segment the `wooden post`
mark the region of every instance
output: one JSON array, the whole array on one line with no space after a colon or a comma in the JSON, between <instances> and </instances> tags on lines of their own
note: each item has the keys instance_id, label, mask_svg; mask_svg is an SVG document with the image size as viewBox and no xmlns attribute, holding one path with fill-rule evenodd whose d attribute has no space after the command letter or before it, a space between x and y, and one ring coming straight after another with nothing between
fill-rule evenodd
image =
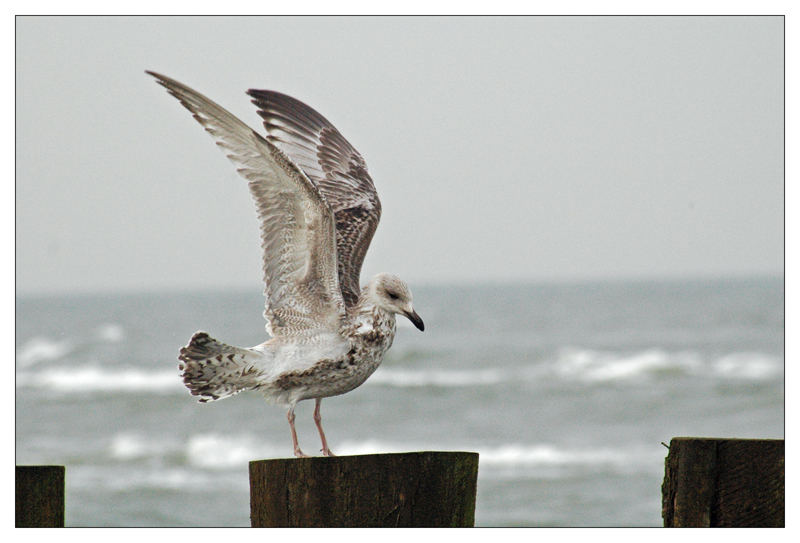
<instances>
[{"instance_id":1,"label":"wooden post","mask_svg":"<svg viewBox=\"0 0 800 543\"><path fill-rule=\"evenodd\" d=\"M471 452L412 452L404 453L250 461L251 527L473 527L474 523L478 461L478 454Z\"/></svg>"},{"instance_id":2,"label":"wooden post","mask_svg":"<svg viewBox=\"0 0 800 543\"><path fill-rule=\"evenodd\" d=\"M662 515L665 527L784 527L784 440L719 439L679 437L671 440L668 455L665 462L665 476L662 488Z\"/></svg>"},{"instance_id":3,"label":"wooden post","mask_svg":"<svg viewBox=\"0 0 800 543\"><path fill-rule=\"evenodd\" d=\"M64 496L65 466L16 466L15 482L16 492L15 509L16 527L64 527L64 517L65 505Z\"/></svg>"}]
</instances>

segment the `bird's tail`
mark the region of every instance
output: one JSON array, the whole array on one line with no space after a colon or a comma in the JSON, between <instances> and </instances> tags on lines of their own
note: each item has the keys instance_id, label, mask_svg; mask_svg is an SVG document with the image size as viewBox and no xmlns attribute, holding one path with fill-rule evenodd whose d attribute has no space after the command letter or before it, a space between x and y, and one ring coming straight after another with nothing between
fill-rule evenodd
<instances>
[{"instance_id":1,"label":"bird's tail","mask_svg":"<svg viewBox=\"0 0 800 543\"><path fill-rule=\"evenodd\" d=\"M217 341L204 332L195 332L187 346L181 348L179 355L179 367L183 381L193 395L200 396L199 401L204 402L225 398L247 389L257 388L260 384L258 378L261 372L254 366L260 356L251 350L228 345Z\"/></svg>"}]
</instances>

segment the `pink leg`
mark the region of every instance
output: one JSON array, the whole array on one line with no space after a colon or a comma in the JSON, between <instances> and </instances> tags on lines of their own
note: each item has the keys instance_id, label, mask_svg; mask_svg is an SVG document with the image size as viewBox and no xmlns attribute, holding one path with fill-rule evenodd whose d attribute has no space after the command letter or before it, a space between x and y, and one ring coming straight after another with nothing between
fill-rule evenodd
<instances>
[{"instance_id":1,"label":"pink leg","mask_svg":"<svg viewBox=\"0 0 800 543\"><path fill-rule=\"evenodd\" d=\"M287 413L287 417L290 427L293 445L294 453L295 457L308 457L301 450L299 446L296 432L294 424L295 418L294 410L294 406L292 406Z\"/></svg>"},{"instance_id":2,"label":"pink leg","mask_svg":"<svg viewBox=\"0 0 800 543\"><path fill-rule=\"evenodd\" d=\"M315 409L313 417L321 438L322 446L322 452L323 456L335 456L329 448L326 439L321 423L321 413L320 415L321 398L316 398L316 404Z\"/></svg>"}]
</instances>

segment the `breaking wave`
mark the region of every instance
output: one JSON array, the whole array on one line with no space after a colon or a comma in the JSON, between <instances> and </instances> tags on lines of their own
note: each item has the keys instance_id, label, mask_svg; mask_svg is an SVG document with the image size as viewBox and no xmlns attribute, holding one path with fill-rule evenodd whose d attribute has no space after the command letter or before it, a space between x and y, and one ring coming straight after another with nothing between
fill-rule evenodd
<instances>
[{"instance_id":1,"label":"breaking wave","mask_svg":"<svg viewBox=\"0 0 800 543\"><path fill-rule=\"evenodd\" d=\"M125 338L125 332L121 325L114 323L106 323L95 328L91 336L74 340L65 339L61 340L56 340L41 336L33 336L16 349L16 363L18 367L26 368L42 362L52 362L64 359L75 351L78 346L91 348L92 344L103 343L121 343Z\"/></svg>"},{"instance_id":2,"label":"breaking wave","mask_svg":"<svg viewBox=\"0 0 800 543\"><path fill-rule=\"evenodd\" d=\"M37 336L30 339L17 349L16 354L16 361L18 366L23 367L30 367L40 362L57 360L63 358L73 350L74 346L71 341L65 340L57 341L42 337Z\"/></svg>"},{"instance_id":3,"label":"breaking wave","mask_svg":"<svg viewBox=\"0 0 800 543\"><path fill-rule=\"evenodd\" d=\"M146 392L163 393L176 392L184 389L177 370L146 371L135 368L107 368L96 364L74 367L58 367L48 368L37 371L18 371L16 375L16 388L41 388L60 393L112 392Z\"/></svg>"},{"instance_id":4,"label":"breaking wave","mask_svg":"<svg viewBox=\"0 0 800 543\"><path fill-rule=\"evenodd\" d=\"M772 379L783 375L783 359L762 353L746 352L736 353L708 359L693 351L669 352L658 349L652 349L626 354L609 351L603 351L573 348L565 348L560 351L553 365L555 373L564 377L589 382L623 381L662 375L680 374L704 377L762 380Z\"/></svg>"}]
</instances>

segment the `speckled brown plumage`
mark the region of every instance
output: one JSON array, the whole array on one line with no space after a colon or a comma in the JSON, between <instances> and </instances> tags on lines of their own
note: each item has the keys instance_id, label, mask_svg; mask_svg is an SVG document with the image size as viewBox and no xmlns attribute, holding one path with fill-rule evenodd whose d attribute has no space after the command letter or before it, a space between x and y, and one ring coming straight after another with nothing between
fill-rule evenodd
<instances>
[{"instance_id":1,"label":"speckled brown plumage","mask_svg":"<svg viewBox=\"0 0 800 543\"><path fill-rule=\"evenodd\" d=\"M344 300L349 309L357 303L360 292L360 269L381 216L381 204L364 160L358 152L327 119L302 102L284 94L275 91L251 89L247 92L253 98L252 102L257 106L267 132L267 139L287 154L306 174L328 203L334 213L336 225L338 274Z\"/></svg>"},{"instance_id":2,"label":"speckled brown plumage","mask_svg":"<svg viewBox=\"0 0 800 543\"><path fill-rule=\"evenodd\" d=\"M186 387L203 402L224 398L245 390L258 390L269 400L286 406L295 454L301 456L294 425L294 407L299 400L316 399L314 416L325 455L331 455L321 424L320 399L345 393L362 384L378 367L395 337L395 314L405 315L421 331L425 326L413 308L411 292L402 280L389 274L377 274L362 291L359 281L361 266L381 215L381 205L363 158L330 122L305 104L283 94L250 89L268 134L264 138L223 108L196 91L166 76L148 72L186 107L236 165L238 173L246 179L260 220L266 327L272 338L252 348L237 348L217 341L204 332L197 332L179 354L179 369Z\"/></svg>"}]
</instances>

